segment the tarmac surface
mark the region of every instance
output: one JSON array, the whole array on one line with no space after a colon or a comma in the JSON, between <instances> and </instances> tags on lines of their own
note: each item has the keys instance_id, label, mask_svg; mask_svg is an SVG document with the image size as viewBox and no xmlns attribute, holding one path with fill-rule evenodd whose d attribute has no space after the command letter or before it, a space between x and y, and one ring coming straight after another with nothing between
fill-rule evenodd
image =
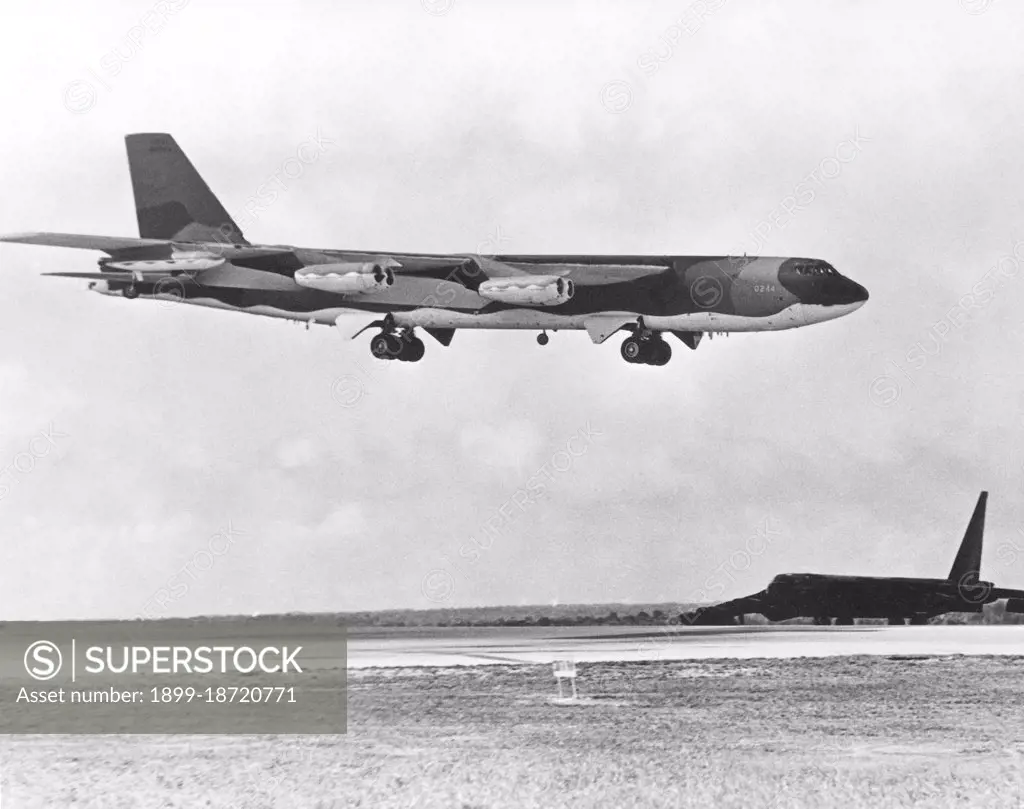
<instances>
[{"instance_id":1,"label":"tarmac surface","mask_svg":"<svg viewBox=\"0 0 1024 809\"><path fill-rule=\"evenodd\" d=\"M393 628L357 627L349 629L348 668L436 667L523 664L551 664L554 660L569 659L579 662L620 662L713 659L770 659L864 655L895 656L1024 655L1024 625L855 626L849 627L782 626L692 627L668 625L661 627L595 627Z\"/></svg>"}]
</instances>

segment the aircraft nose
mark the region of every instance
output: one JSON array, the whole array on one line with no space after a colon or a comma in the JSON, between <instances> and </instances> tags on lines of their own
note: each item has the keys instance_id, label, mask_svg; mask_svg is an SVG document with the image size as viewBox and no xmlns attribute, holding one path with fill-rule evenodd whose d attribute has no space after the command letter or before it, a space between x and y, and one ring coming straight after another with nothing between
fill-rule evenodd
<instances>
[{"instance_id":1,"label":"aircraft nose","mask_svg":"<svg viewBox=\"0 0 1024 809\"><path fill-rule=\"evenodd\" d=\"M818 301L827 305L857 305L858 307L868 300L869 294L866 288L858 283L844 276L829 279L814 292Z\"/></svg>"},{"instance_id":2,"label":"aircraft nose","mask_svg":"<svg viewBox=\"0 0 1024 809\"><path fill-rule=\"evenodd\" d=\"M868 299L869 295L865 287L841 274L829 264L821 260L792 258L787 260L778 268L778 281L799 299L801 303L830 307L835 306L848 307L848 311L858 308Z\"/></svg>"},{"instance_id":3,"label":"aircraft nose","mask_svg":"<svg viewBox=\"0 0 1024 809\"><path fill-rule=\"evenodd\" d=\"M858 303L862 304L869 299L869 294L867 289L863 286L849 279L846 279L849 286L849 295L852 303Z\"/></svg>"}]
</instances>

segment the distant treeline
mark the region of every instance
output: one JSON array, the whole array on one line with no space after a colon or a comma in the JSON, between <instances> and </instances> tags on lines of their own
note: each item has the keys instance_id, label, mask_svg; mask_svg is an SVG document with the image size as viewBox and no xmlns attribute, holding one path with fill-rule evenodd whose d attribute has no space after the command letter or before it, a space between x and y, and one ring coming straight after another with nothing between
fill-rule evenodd
<instances>
[{"instance_id":1,"label":"distant treeline","mask_svg":"<svg viewBox=\"0 0 1024 809\"><path fill-rule=\"evenodd\" d=\"M249 620L288 618L294 620L332 621L349 626L396 627L595 626L645 626L687 624L681 616L701 605L674 603L653 604L547 605L485 607L414 610L390 610L358 612L245 616ZM1024 624L1024 614L1005 614L1005 600L985 606L983 613L952 613L932 619L932 624ZM752 614L746 616L745 622L750 625L769 624L763 616ZM885 619L857 619L855 623L863 625L884 624ZM809 618L782 622L786 624L812 624Z\"/></svg>"}]
</instances>

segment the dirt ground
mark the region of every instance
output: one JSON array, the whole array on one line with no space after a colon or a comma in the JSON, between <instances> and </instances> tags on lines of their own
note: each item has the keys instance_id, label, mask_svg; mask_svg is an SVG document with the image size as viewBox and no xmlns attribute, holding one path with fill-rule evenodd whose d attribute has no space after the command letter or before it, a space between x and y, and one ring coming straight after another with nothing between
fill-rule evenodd
<instances>
[{"instance_id":1,"label":"dirt ground","mask_svg":"<svg viewBox=\"0 0 1024 809\"><path fill-rule=\"evenodd\" d=\"M195 736L7 736L0 741L0 805L5 809L48 807L201 807L327 809L335 807L733 807L775 809L790 807L1024 807L1024 699L1021 695L1023 657L958 657L920 658L851 657L819 659L581 664L578 679L581 698L576 704L558 704L551 669L545 665L351 670L349 674L349 733L344 736L231 737Z\"/></svg>"}]
</instances>

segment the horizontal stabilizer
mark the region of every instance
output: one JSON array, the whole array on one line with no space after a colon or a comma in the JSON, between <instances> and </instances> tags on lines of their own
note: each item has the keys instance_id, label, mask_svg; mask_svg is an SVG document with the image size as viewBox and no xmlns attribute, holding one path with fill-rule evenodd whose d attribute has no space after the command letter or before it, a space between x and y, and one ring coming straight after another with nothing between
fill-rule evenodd
<instances>
[{"instance_id":1,"label":"horizontal stabilizer","mask_svg":"<svg viewBox=\"0 0 1024 809\"><path fill-rule=\"evenodd\" d=\"M135 278L131 272L124 271L122 272L65 272L43 273L42 275L48 277L60 277L93 280L128 282L135 280Z\"/></svg>"},{"instance_id":2,"label":"horizontal stabilizer","mask_svg":"<svg viewBox=\"0 0 1024 809\"><path fill-rule=\"evenodd\" d=\"M1020 614L1024 613L1024 598L1012 598L1008 600L1005 608L1007 613Z\"/></svg>"},{"instance_id":3,"label":"horizontal stabilizer","mask_svg":"<svg viewBox=\"0 0 1024 809\"><path fill-rule=\"evenodd\" d=\"M158 247L170 244L167 240L127 237L113 237L93 235L39 232L9 234L0 236L0 242L5 242L96 250L113 254L119 251L151 247Z\"/></svg>"}]
</instances>

